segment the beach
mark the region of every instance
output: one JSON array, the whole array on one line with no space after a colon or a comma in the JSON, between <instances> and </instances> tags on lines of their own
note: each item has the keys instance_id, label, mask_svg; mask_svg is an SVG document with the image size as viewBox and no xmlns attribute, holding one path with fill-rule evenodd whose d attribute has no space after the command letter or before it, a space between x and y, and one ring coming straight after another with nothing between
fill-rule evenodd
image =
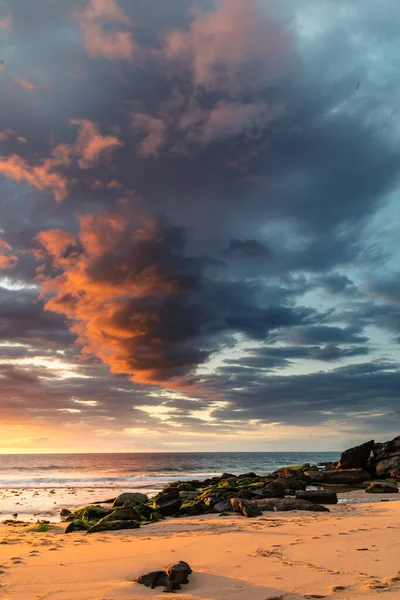
<instances>
[{"instance_id":1,"label":"beach","mask_svg":"<svg viewBox=\"0 0 400 600\"><path fill-rule=\"evenodd\" d=\"M400 599L399 553L400 501L334 505L327 513L292 512L282 513L264 513L261 517L247 519L237 514L217 515L172 519L144 526L135 531L105 532L88 535L83 532L64 535L64 523L47 532L29 531L29 527L0 525L0 600L75 600L158 599L165 598L161 588L151 590L129 580L178 560L186 560L194 570L188 583L176 596L188 600L230 600L234 599L269 600L301 600L305 598L328 598L373 600L383 590L387 599Z\"/></svg>"}]
</instances>

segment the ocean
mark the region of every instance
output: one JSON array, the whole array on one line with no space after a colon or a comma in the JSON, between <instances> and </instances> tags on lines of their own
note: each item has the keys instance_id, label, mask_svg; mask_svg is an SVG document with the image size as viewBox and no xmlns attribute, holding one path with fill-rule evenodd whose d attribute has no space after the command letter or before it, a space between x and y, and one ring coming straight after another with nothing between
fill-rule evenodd
<instances>
[{"instance_id":1,"label":"ocean","mask_svg":"<svg viewBox=\"0 0 400 600\"><path fill-rule=\"evenodd\" d=\"M220 453L136 453L114 454L57 454L35 455L0 455L0 519L8 518L13 514L18 514L20 518L32 520L42 518L57 521L60 508L74 508L92 502L115 496L123 491L131 490L153 495L169 482L178 480L203 479L226 472L237 474L253 471L261 475L269 473L280 467L308 462L314 464L338 460L340 452L243 452L239 453L224 452Z\"/></svg>"}]
</instances>

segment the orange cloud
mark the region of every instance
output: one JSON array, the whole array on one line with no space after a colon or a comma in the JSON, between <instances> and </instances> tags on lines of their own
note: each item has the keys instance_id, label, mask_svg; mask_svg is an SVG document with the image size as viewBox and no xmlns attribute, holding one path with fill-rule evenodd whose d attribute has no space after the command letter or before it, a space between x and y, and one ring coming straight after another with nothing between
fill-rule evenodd
<instances>
[{"instance_id":1,"label":"orange cloud","mask_svg":"<svg viewBox=\"0 0 400 600\"><path fill-rule=\"evenodd\" d=\"M71 124L76 125L80 128L77 140L74 149L74 153L82 155L77 164L83 169L88 168L98 161L100 157L114 148L123 146L123 143L115 136L107 135L103 136L100 132L96 124L86 119L71 119Z\"/></svg>"},{"instance_id":2,"label":"orange cloud","mask_svg":"<svg viewBox=\"0 0 400 600\"><path fill-rule=\"evenodd\" d=\"M123 145L121 141L114 136L102 135L98 129L97 125L87 120L71 120L71 124L77 125L79 129L77 139L74 145L60 144L54 148L49 158L43 159L39 165L31 165L18 155L14 154L8 157L0 156L0 174L14 181L25 181L28 185L43 191L51 190L57 202L62 202L67 195L70 182L67 176L59 171L59 167L67 167L71 165L72 159L76 159L79 167L85 170L98 162L103 155L109 153L112 149ZM8 137L11 130L6 130L3 135Z\"/></svg>"},{"instance_id":3,"label":"orange cloud","mask_svg":"<svg viewBox=\"0 0 400 600\"><path fill-rule=\"evenodd\" d=\"M124 11L118 6L114 0L89 0L87 7L80 11L74 11L73 16L76 20L83 31L86 48L90 57L97 57L102 56L110 60L132 59L136 48L131 32L121 28L113 31L108 31L107 26L111 23L115 25L130 26L130 20Z\"/></svg>"},{"instance_id":4,"label":"orange cloud","mask_svg":"<svg viewBox=\"0 0 400 600\"><path fill-rule=\"evenodd\" d=\"M18 258L12 254L12 247L0 236L0 269L12 269L15 265L18 260Z\"/></svg>"},{"instance_id":5,"label":"orange cloud","mask_svg":"<svg viewBox=\"0 0 400 600\"><path fill-rule=\"evenodd\" d=\"M68 182L67 178L59 173L52 171L53 167L58 163L51 158L44 160L39 166L32 166L18 155L14 154L7 158L0 155L0 173L7 178L17 182L24 181L29 185L43 191L50 189L54 195L56 201L60 202L66 197L68 188Z\"/></svg>"},{"instance_id":6,"label":"orange cloud","mask_svg":"<svg viewBox=\"0 0 400 600\"><path fill-rule=\"evenodd\" d=\"M45 277L42 273L38 276L42 283L42 295L46 300L45 309L65 315L71 323L71 330L78 335L78 342L83 346L83 354L95 356L110 366L112 372L129 375L134 381L161 384L166 381L170 387L177 387L179 383L202 358L202 351L186 342L169 323L168 310L172 311L173 319L178 314L183 315L179 308L182 299L193 292L195 276L190 273L190 268L199 269L197 259L187 259L179 253L182 243L179 230L164 227L154 220L138 222L132 214L127 212L81 216L79 233L75 235L57 230L43 231L37 237L42 252L51 258L58 275ZM196 330L193 324L188 326Z\"/></svg>"}]
</instances>

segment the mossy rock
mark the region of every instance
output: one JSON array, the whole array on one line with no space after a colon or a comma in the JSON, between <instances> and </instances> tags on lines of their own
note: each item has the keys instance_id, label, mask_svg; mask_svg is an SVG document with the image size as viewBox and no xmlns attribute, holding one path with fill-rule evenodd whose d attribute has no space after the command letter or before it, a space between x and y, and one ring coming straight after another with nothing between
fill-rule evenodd
<instances>
[{"instance_id":1,"label":"mossy rock","mask_svg":"<svg viewBox=\"0 0 400 600\"><path fill-rule=\"evenodd\" d=\"M179 492L179 496L182 500L182 502L184 502L189 501L194 499L198 496L198 492L196 491L181 491Z\"/></svg>"},{"instance_id":2,"label":"mossy rock","mask_svg":"<svg viewBox=\"0 0 400 600\"><path fill-rule=\"evenodd\" d=\"M124 520L129 521L140 521L141 517L140 513L134 508L130 507L120 507L122 508L117 508L105 516L101 520L104 524L105 522L120 521Z\"/></svg>"},{"instance_id":3,"label":"mossy rock","mask_svg":"<svg viewBox=\"0 0 400 600\"><path fill-rule=\"evenodd\" d=\"M106 508L99 506L87 506L82 515L82 520L88 522L95 522L112 513L114 509L110 508Z\"/></svg>"},{"instance_id":4,"label":"mossy rock","mask_svg":"<svg viewBox=\"0 0 400 600\"><path fill-rule=\"evenodd\" d=\"M132 520L110 521L104 521L102 520L90 527L87 532L88 534L93 533L105 531L111 531L127 529L136 529L140 527L140 523L136 521Z\"/></svg>"},{"instance_id":5,"label":"mossy rock","mask_svg":"<svg viewBox=\"0 0 400 600\"><path fill-rule=\"evenodd\" d=\"M228 488L237 487L237 479L235 478L230 478L222 480L218 483L218 488Z\"/></svg>"},{"instance_id":6,"label":"mossy rock","mask_svg":"<svg viewBox=\"0 0 400 600\"><path fill-rule=\"evenodd\" d=\"M82 520L77 519L69 523L65 531L66 534L77 531L86 531L90 528L90 524Z\"/></svg>"},{"instance_id":7,"label":"mossy rock","mask_svg":"<svg viewBox=\"0 0 400 600\"><path fill-rule=\"evenodd\" d=\"M112 506L117 507L123 506L126 501L130 501L134 503L145 503L149 500L147 495L140 493L136 493L127 492L120 494L114 501Z\"/></svg>"},{"instance_id":8,"label":"mossy rock","mask_svg":"<svg viewBox=\"0 0 400 600\"><path fill-rule=\"evenodd\" d=\"M303 463L305 464L298 465L294 465L286 467L285 468L292 471L306 471L310 469L310 464L308 463Z\"/></svg>"},{"instance_id":9,"label":"mossy rock","mask_svg":"<svg viewBox=\"0 0 400 600\"><path fill-rule=\"evenodd\" d=\"M183 504L180 509L179 513L185 516L196 516L215 511L211 507L207 507L204 503L191 501L192 502L187 502Z\"/></svg>"},{"instance_id":10,"label":"mossy rock","mask_svg":"<svg viewBox=\"0 0 400 600\"><path fill-rule=\"evenodd\" d=\"M73 512L68 509L64 508L60 510L60 516L63 518L65 518L71 515L72 513Z\"/></svg>"},{"instance_id":11,"label":"mossy rock","mask_svg":"<svg viewBox=\"0 0 400 600\"><path fill-rule=\"evenodd\" d=\"M193 492L196 491L196 488L191 484L187 482L181 482L177 487L178 490L181 491Z\"/></svg>"}]
</instances>

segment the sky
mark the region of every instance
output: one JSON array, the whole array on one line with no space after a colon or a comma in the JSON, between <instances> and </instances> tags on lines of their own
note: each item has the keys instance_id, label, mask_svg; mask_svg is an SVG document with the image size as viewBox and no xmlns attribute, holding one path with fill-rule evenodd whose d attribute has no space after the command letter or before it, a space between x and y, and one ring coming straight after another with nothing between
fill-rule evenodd
<instances>
[{"instance_id":1,"label":"sky","mask_svg":"<svg viewBox=\"0 0 400 600\"><path fill-rule=\"evenodd\" d=\"M394 0L205 0L0 0L0 452L257 451L340 450L368 439L385 440L399 434L400 285L399 212L400 82L398 75L400 3Z\"/></svg>"}]
</instances>

